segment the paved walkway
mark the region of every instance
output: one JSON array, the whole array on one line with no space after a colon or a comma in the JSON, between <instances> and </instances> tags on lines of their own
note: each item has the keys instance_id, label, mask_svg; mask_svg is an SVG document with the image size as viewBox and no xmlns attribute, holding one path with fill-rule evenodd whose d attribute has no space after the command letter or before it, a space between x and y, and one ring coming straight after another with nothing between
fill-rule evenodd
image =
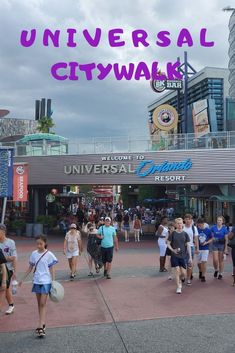
<instances>
[{"instance_id":1,"label":"paved walkway","mask_svg":"<svg viewBox=\"0 0 235 353\"><path fill-rule=\"evenodd\" d=\"M213 278L213 271L210 255L209 270L206 284L198 281L195 267L195 278L191 287L184 287L182 295L175 295L175 282L167 280L167 275L158 272L158 255L154 240L145 238L141 243L120 243L120 252L115 254L113 265L112 280L106 280L100 274L91 279L87 277L88 271L86 252L79 259L79 277L73 282L68 281L68 272L67 261L61 252L63 239L53 237L50 242L50 249L55 253L59 260L57 267L57 277L63 284L65 288L65 298L60 304L48 303L48 334L45 340L35 340L32 333L37 324L36 300L31 292L31 285L30 281L24 284L15 298L16 309L13 316L0 316L0 352L7 353L48 352L93 352L197 352L233 352L232 345L234 335L232 331L235 323L235 307L234 302L235 288L231 286L232 279L231 272L232 268L230 256L226 262L225 277L222 281ZM18 270L21 274L27 268L28 256L35 246L33 239L18 239L17 244L19 256Z\"/></svg>"}]
</instances>

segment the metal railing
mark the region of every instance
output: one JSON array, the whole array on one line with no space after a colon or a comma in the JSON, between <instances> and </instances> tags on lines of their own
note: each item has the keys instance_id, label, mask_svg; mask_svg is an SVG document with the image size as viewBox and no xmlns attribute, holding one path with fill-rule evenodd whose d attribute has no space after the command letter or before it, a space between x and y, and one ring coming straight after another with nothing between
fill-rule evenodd
<instances>
[{"instance_id":1,"label":"metal railing","mask_svg":"<svg viewBox=\"0 0 235 353\"><path fill-rule=\"evenodd\" d=\"M141 153L153 151L201 149L222 149L235 148L235 131L226 131L222 132L213 132L199 138L194 133L182 134L176 134L164 136L160 138L144 136L136 137L122 137L83 139L71 140L67 143L61 142L43 140L30 142L28 144L8 143L4 143L4 146L14 147L14 152L15 156L39 156L54 155L93 154L122 153Z\"/></svg>"}]
</instances>

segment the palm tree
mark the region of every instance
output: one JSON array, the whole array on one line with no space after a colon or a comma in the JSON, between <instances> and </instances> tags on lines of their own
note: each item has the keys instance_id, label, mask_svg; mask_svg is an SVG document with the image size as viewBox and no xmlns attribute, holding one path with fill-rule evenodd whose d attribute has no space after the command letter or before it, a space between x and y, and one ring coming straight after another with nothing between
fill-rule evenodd
<instances>
[{"instance_id":1,"label":"palm tree","mask_svg":"<svg viewBox=\"0 0 235 353\"><path fill-rule=\"evenodd\" d=\"M45 117L47 116L40 118L38 121L38 126L37 130L42 133L50 133L50 129L55 126L55 125L52 118L50 117Z\"/></svg>"}]
</instances>

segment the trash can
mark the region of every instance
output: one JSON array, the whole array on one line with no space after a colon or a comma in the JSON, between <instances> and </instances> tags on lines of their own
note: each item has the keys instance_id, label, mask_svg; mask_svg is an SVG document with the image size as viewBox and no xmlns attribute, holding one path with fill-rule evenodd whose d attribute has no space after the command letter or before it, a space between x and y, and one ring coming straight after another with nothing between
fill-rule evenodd
<instances>
[{"instance_id":1,"label":"trash can","mask_svg":"<svg viewBox=\"0 0 235 353\"><path fill-rule=\"evenodd\" d=\"M26 237L33 237L33 228L34 224L32 223L26 223Z\"/></svg>"},{"instance_id":2,"label":"trash can","mask_svg":"<svg viewBox=\"0 0 235 353\"><path fill-rule=\"evenodd\" d=\"M36 237L42 234L43 234L43 224L37 223L36 222L33 226L33 236Z\"/></svg>"}]
</instances>

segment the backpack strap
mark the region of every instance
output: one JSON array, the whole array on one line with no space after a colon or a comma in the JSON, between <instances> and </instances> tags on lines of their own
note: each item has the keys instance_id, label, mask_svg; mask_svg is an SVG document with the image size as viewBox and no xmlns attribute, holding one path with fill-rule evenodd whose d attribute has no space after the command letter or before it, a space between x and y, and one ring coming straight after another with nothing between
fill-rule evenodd
<instances>
[{"instance_id":1,"label":"backpack strap","mask_svg":"<svg viewBox=\"0 0 235 353\"><path fill-rule=\"evenodd\" d=\"M48 250L45 251L47 252L44 252L35 265L35 267L33 273L35 273L37 268L38 264L43 257L48 253Z\"/></svg>"}]
</instances>

